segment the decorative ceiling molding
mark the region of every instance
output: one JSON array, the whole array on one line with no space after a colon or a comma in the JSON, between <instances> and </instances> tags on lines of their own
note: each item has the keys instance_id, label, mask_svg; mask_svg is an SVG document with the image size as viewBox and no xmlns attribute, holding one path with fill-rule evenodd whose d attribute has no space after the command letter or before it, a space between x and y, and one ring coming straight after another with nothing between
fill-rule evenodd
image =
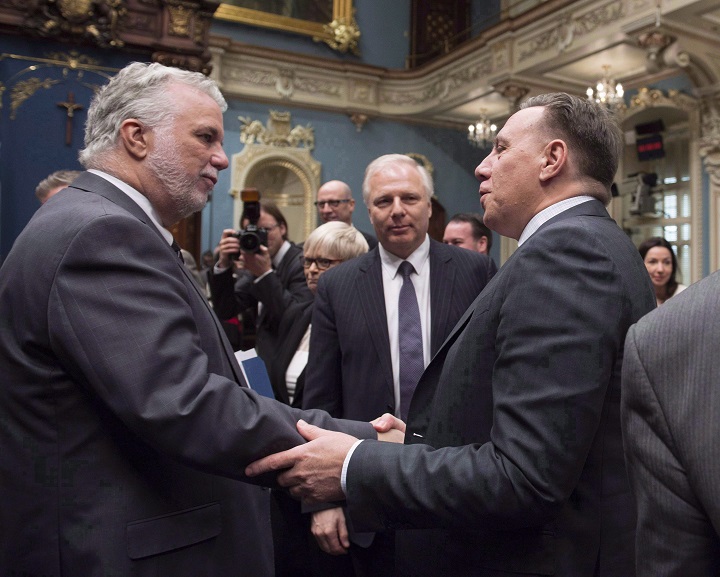
<instances>
[{"instance_id":1,"label":"decorative ceiling molding","mask_svg":"<svg viewBox=\"0 0 720 577\"><path fill-rule=\"evenodd\" d=\"M291 104L316 109L464 129L482 106L492 120L501 120L511 114L523 98L544 92L563 90L583 96L597 61L613 65L613 73L629 89L648 85L660 75L665 77L685 71L698 87L719 82L720 76L720 42L716 37L712 42L698 34L687 40L674 26L673 17L687 17L687 9L660 15L656 0L579 0L548 0L516 18L505 20L446 55L413 70L391 70L353 62L327 59L250 46L219 36L209 37L216 78L227 97L252 99L259 102ZM670 37L682 45L682 59L668 60L659 72L646 69L647 43L641 43L657 27L662 16L662 31L673 31ZM705 3L712 0L695 0L692 4Z\"/></svg>"}]
</instances>

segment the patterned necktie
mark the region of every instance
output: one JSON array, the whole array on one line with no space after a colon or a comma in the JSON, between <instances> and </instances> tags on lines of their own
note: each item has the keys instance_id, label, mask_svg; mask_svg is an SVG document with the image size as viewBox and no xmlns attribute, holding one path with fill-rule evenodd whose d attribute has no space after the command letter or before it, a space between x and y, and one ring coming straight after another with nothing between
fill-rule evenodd
<instances>
[{"instance_id":1,"label":"patterned necktie","mask_svg":"<svg viewBox=\"0 0 720 577\"><path fill-rule=\"evenodd\" d=\"M171 246L172 248L176 253L176 254L179 260L184 264L184 260L180 247L174 239Z\"/></svg>"},{"instance_id":2,"label":"patterned necktie","mask_svg":"<svg viewBox=\"0 0 720 577\"><path fill-rule=\"evenodd\" d=\"M421 323L418 302L413 283L410 276L414 271L413 265L407 261L403 261L398 270L403 277L403 284L400 291L398 305L398 330L400 350L399 359L400 400L401 418L406 422L408 414L410 402L416 386L424 370L423 348Z\"/></svg>"}]
</instances>

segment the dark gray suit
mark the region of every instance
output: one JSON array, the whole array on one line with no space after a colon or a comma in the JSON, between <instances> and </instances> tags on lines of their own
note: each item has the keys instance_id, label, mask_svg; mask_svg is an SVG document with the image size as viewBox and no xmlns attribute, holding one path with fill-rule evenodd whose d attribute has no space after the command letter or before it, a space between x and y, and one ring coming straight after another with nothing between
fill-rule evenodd
<instances>
[{"instance_id":1,"label":"dark gray suit","mask_svg":"<svg viewBox=\"0 0 720 577\"><path fill-rule=\"evenodd\" d=\"M623 376L622 414L625 449L629 473L638 508L638 522L636 543L637 573L639 577L707 577L720 575L720 357L717 352L720 339L720 273L716 272L669 300L630 329L626 343Z\"/></svg>"},{"instance_id":2,"label":"dark gray suit","mask_svg":"<svg viewBox=\"0 0 720 577\"><path fill-rule=\"evenodd\" d=\"M654 297L645 267L635 247L597 200L576 206L549 220L511 256L461 319L420 379L410 409L404 446L365 441L358 446L348 465L347 506L357 529L397 528L397 576L468 576L531 575L627 577L633 575L634 508L623 460L620 426L620 376L625 335L629 326L654 307Z\"/></svg>"},{"instance_id":3,"label":"dark gray suit","mask_svg":"<svg viewBox=\"0 0 720 577\"><path fill-rule=\"evenodd\" d=\"M69 187L43 205L17 239L0 272L0 446L3 452L0 461L0 575L82 575L185 576L272 575L272 551L267 490L242 483L244 467L256 458L300 443L294 421L303 414L327 427L339 426L322 413L297 411L253 393L244 386L234 355L216 318L196 283L144 212L130 198L101 177L85 172ZM369 425L357 424L359 435L372 436Z\"/></svg>"},{"instance_id":4,"label":"dark gray suit","mask_svg":"<svg viewBox=\"0 0 720 577\"><path fill-rule=\"evenodd\" d=\"M320 278L312 318L311 349L306 374L303 407L322 408L334 416L358 420L371 420L386 412L395 413L393 375L379 250L375 249L329 270ZM435 353L457 321L494 274L497 268L488 256L430 240L431 355Z\"/></svg>"}]
</instances>

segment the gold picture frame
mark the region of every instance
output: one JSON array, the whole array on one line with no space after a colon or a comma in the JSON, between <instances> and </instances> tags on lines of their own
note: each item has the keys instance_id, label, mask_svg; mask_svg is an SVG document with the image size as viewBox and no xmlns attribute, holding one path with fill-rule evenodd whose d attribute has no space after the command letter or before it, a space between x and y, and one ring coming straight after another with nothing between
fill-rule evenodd
<instances>
[{"instance_id":1,"label":"gold picture frame","mask_svg":"<svg viewBox=\"0 0 720 577\"><path fill-rule=\"evenodd\" d=\"M321 41L326 43L332 48L341 52L351 51L357 54L357 41L360 35L354 16L353 0L327 0L332 6L332 22L319 22L281 15L269 10L254 9L233 5L233 0L228 2L221 3L214 16L218 19L305 35L312 36L315 41ZM248 4L242 0L237 0L237 4ZM264 4L258 1L258 5Z\"/></svg>"}]
</instances>

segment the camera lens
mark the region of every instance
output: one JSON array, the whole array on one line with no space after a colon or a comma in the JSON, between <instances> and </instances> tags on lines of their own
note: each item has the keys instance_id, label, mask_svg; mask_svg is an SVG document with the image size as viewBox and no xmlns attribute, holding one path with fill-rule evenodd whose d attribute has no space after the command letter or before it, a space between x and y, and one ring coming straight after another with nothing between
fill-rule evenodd
<instances>
[{"instance_id":1,"label":"camera lens","mask_svg":"<svg viewBox=\"0 0 720 577\"><path fill-rule=\"evenodd\" d=\"M242 250L249 252L258 252L260 244L261 244L260 239L254 232L246 232L239 237L239 242Z\"/></svg>"}]
</instances>

